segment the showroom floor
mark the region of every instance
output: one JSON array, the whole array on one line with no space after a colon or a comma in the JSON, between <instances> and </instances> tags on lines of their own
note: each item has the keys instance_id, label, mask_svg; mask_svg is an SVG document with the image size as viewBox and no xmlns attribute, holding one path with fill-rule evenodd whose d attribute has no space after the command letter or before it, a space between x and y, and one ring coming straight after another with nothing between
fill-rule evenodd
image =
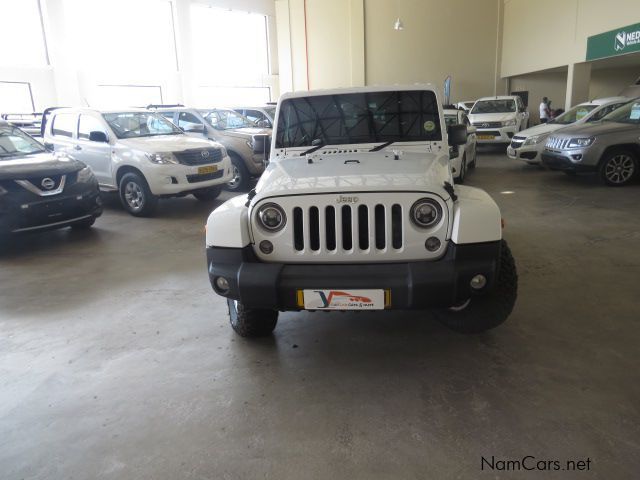
<instances>
[{"instance_id":1,"label":"showroom floor","mask_svg":"<svg viewBox=\"0 0 640 480\"><path fill-rule=\"evenodd\" d=\"M520 165L492 152L482 154L468 183L485 188L499 202L506 220L505 234L518 263L521 293L512 317L502 327L482 336L463 336L444 329L426 313L282 314L274 337L252 342L236 337L227 323L226 302L212 293L205 270L202 227L210 206L189 198L164 201L156 219L136 219L124 213L113 198L107 199L107 210L91 232L58 231L24 238L0 255L0 479L235 479L514 478L513 473L481 471L481 457L510 460L533 454L537 459L591 460L591 472L565 473L560 478L636 478L640 468L640 375L639 370L640 184L620 189L601 187L593 177L573 178Z\"/></svg>"}]
</instances>

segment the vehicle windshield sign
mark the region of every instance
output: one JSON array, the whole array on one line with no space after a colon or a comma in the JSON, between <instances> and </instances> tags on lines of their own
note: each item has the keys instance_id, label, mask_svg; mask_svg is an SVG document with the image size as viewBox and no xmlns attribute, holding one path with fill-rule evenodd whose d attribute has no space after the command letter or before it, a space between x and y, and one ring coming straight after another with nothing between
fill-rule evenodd
<instances>
[{"instance_id":1,"label":"vehicle windshield sign","mask_svg":"<svg viewBox=\"0 0 640 480\"><path fill-rule=\"evenodd\" d=\"M276 148L309 147L319 144L326 145L341 145L386 142L440 141L442 137L437 99L433 91L397 91L344 93L329 95L317 95L300 98L285 99L281 103L276 136Z\"/></svg>"},{"instance_id":2,"label":"vehicle windshield sign","mask_svg":"<svg viewBox=\"0 0 640 480\"><path fill-rule=\"evenodd\" d=\"M572 108L559 116L553 120L553 123L560 124L571 124L583 118L587 115L598 106L590 103L589 105L580 105Z\"/></svg>"}]
</instances>

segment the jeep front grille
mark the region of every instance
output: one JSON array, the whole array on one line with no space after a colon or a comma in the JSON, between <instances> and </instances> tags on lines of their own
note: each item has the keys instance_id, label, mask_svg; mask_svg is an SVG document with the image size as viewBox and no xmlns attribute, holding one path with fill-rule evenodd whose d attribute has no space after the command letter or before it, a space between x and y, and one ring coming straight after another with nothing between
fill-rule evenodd
<instances>
[{"instance_id":1,"label":"jeep front grille","mask_svg":"<svg viewBox=\"0 0 640 480\"><path fill-rule=\"evenodd\" d=\"M311 251L316 252L323 250L333 252L340 248L346 251L355 250L366 251L371 249L384 250L389 246L395 250L401 249L403 245L402 207L398 204L388 205L378 204L371 207L367 205L345 205L338 207L331 205L324 207L313 206L304 210L300 207L295 207L293 211L293 223L294 247L296 251L304 251L306 244Z\"/></svg>"},{"instance_id":2,"label":"jeep front grille","mask_svg":"<svg viewBox=\"0 0 640 480\"><path fill-rule=\"evenodd\" d=\"M551 136L547 141L545 145L546 148L556 150L562 150L566 149L566 148L569 143L570 139L566 138L555 137Z\"/></svg>"}]
</instances>

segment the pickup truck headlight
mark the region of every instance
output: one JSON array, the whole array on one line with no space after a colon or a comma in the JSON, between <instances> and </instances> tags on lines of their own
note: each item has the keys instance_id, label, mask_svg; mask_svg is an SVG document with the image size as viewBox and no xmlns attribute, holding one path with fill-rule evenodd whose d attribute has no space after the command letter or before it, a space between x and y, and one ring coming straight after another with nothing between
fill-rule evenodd
<instances>
[{"instance_id":1,"label":"pickup truck headlight","mask_svg":"<svg viewBox=\"0 0 640 480\"><path fill-rule=\"evenodd\" d=\"M532 135L534 136L527 137L527 138L523 144L523 146L534 145L539 143L543 141L546 137L545 135Z\"/></svg>"},{"instance_id":2,"label":"pickup truck headlight","mask_svg":"<svg viewBox=\"0 0 640 480\"><path fill-rule=\"evenodd\" d=\"M80 183L87 183L91 182L94 178L94 177L93 173L89 167L85 167L78 171L77 178L77 182Z\"/></svg>"},{"instance_id":3,"label":"pickup truck headlight","mask_svg":"<svg viewBox=\"0 0 640 480\"><path fill-rule=\"evenodd\" d=\"M260 225L260 226L270 232L274 233L281 230L286 225L286 215L283 209L278 205L274 203L268 203L259 207L256 217Z\"/></svg>"},{"instance_id":4,"label":"pickup truck headlight","mask_svg":"<svg viewBox=\"0 0 640 480\"><path fill-rule=\"evenodd\" d=\"M163 153L154 153L150 154L150 153L145 154L150 161L155 164L177 164L179 163L173 154L169 152Z\"/></svg>"},{"instance_id":5,"label":"pickup truck headlight","mask_svg":"<svg viewBox=\"0 0 640 480\"><path fill-rule=\"evenodd\" d=\"M567 146L567 148L578 148L587 147L591 145L595 140L595 137L589 137L587 138L572 138Z\"/></svg>"},{"instance_id":6,"label":"pickup truck headlight","mask_svg":"<svg viewBox=\"0 0 640 480\"><path fill-rule=\"evenodd\" d=\"M415 202L411 208L410 215L412 222L417 226L421 228L429 228L438 223L442 218L442 209L439 203L432 199L428 198L424 198Z\"/></svg>"},{"instance_id":7,"label":"pickup truck headlight","mask_svg":"<svg viewBox=\"0 0 640 480\"><path fill-rule=\"evenodd\" d=\"M514 119L510 120L509 120L502 122L502 125L506 127L507 126L512 126L516 125L516 120Z\"/></svg>"}]
</instances>

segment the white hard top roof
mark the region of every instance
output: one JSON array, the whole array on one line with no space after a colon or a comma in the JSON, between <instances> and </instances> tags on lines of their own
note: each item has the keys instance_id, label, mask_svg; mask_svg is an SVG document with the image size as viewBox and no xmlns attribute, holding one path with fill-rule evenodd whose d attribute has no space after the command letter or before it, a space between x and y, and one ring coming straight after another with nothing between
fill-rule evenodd
<instances>
[{"instance_id":1,"label":"white hard top roof","mask_svg":"<svg viewBox=\"0 0 640 480\"><path fill-rule=\"evenodd\" d=\"M401 85L379 86L355 87L331 89L322 89L307 91L288 92L282 95L280 99L281 101L291 98L296 98L314 96L343 94L358 93L377 92L402 91L432 91L437 93L436 88L431 84L416 84L412 85Z\"/></svg>"}]
</instances>

